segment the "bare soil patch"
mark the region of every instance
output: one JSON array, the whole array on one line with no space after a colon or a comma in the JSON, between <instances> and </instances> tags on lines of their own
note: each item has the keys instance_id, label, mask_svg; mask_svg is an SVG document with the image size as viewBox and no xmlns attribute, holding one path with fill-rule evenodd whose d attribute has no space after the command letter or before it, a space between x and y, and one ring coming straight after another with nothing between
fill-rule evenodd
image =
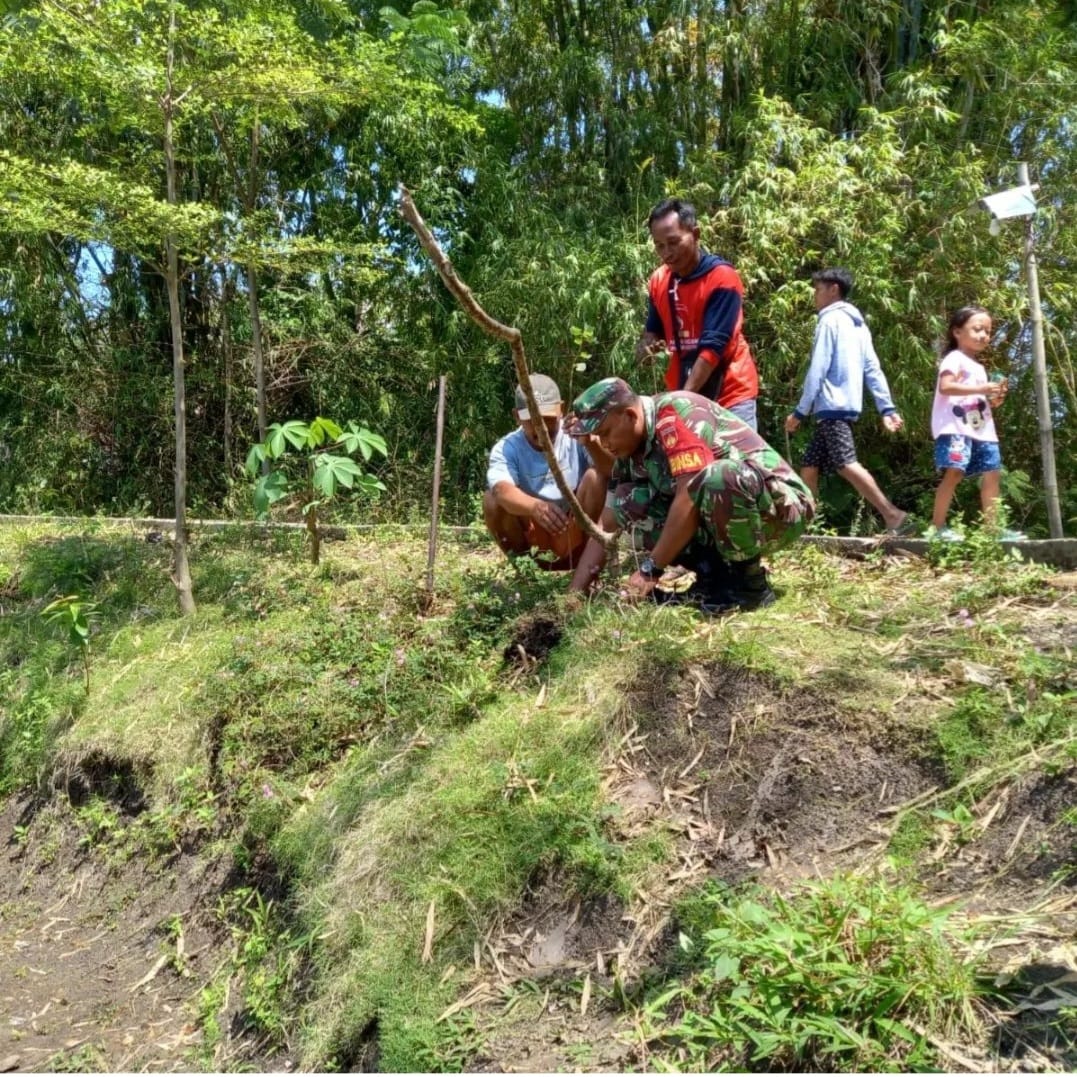
<instances>
[{"instance_id":1,"label":"bare soil patch","mask_svg":"<svg viewBox=\"0 0 1077 1077\"><path fill-rule=\"evenodd\" d=\"M937 784L941 775L931 762L884 738L871 721L845 714L829 700L801 689L791 689L736 668L719 665L693 668L671 686L664 704L638 726L648 734L644 755L647 777L685 802L694 797L705 824L705 837L694 852L708 860L713 877L733 883L764 872L790 878L838 870L864 844L880 840L881 824L889 810Z\"/></svg>"},{"instance_id":2,"label":"bare soil patch","mask_svg":"<svg viewBox=\"0 0 1077 1077\"><path fill-rule=\"evenodd\" d=\"M194 1053L202 1041L187 1005L209 978L223 941L210 915L225 872L224 865L178 855L167 864L103 856L99 849L83 845L80 833L53 807L37 813L31 801L11 799L0 811L0 1057L5 1070L42 1072L57 1069L176 1072L198 1068Z\"/></svg>"},{"instance_id":3,"label":"bare soil patch","mask_svg":"<svg viewBox=\"0 0 1077 1077\"><path fill-rule=\"evenodd\" d=\"M538 613L521 617L517 619L512 638L503 651L503 658L508 665L517 667L525 671L532 670L538 665L545 661L549 654L560 641L563 634L563 625L555 618L547 614Z\"/></svg>"},{"instance_id":4,"label":"bare soil patch","mask_svg":"<svg viewBox=\"0 0 1077 1077\"><path fill-rule=\"evenodd\" d=\"M1024 775L1001 789L993 789L988 802L978 806L977 816L991 821L965 842L956 837L941 842L931 856L938 864L935 887L945 887L964 894L973 909L985 901L992 906L1000 900L1016 907L1040 893L1057 877L1059 893L1077 893L1077 879L1058 877L1067 864L1077 863L1077 827L1064 825L1062 816L1077 805L1077 766L1065 771L1049 775L1039 771Z\"/></svg>"}]
</instances>

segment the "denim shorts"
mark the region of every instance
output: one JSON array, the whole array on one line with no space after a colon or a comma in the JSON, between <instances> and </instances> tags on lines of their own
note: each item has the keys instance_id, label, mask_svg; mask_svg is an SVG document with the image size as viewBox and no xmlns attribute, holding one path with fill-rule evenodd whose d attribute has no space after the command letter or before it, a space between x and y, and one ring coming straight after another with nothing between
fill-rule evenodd
<instances>
[{"instance_id":1,"label":"denim shorts","mask_svg":"<svg viewBox=\"0 0 1077 1077\"><path fill-rule=\"evenodd\" d=\"M978 440L962 435L949 434L939 436L935 441L935 465L938 470L955 469L961 471L967 476L974 476L989 472L1001 470L1002 462L998 443Z\"/></svg>"}]
</instances>

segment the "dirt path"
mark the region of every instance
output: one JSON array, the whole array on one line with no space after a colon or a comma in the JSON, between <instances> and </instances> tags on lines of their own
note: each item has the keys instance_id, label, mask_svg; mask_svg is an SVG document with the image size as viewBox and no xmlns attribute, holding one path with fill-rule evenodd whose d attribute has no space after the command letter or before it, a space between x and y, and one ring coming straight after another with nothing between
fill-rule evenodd
<instances>
[{"instance_id":1,"label":"dirt path","mask_svg":"<svg viewBox=\"0 0 1077 1077\"><path fill-rule=\"evenodd\" d=\"M107 862L93 849L83 848L73 830L47 811L33 817L26 802L10 801L0 816L0 1071L100 1070L173 1072L197 1069L202 1037L193 1021L190 1005L211 973L217 945L203 914L204 896L219 889L218 869L204 867L191 858L179 858L173 865L150 866L135 860Z\"/></svg>"}]
</instances>

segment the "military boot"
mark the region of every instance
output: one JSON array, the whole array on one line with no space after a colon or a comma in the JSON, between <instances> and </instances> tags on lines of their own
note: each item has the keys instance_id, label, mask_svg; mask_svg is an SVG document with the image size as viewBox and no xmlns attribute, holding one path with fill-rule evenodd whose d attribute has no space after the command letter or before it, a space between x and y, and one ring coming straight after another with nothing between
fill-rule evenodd
<instances>
[{"instance_id":1,"label":"military boot","mask_svg":"<svg viewBox=\"0 0 1077 1077\"><path fill-rule=\"evenodd\" d=\"M771 605L776 601L776 596L769 584L767 571L762 564L759 556L747 560L729 563L730 576L729 591L730 596L740 609L750 610Z\"/></svg>"},{"instance_id":2,"label":"military boot","mask_svg":"<svg viewBox=\"0 0 1077 1077\"><path fill-rule=\"evenodd\" d=\"M692 542L677 558L678 563L694 572L696 580L686 594L690 601L701 606L708 605L722 606L731 604L730 587L733 581L730 566L715 547Z\"/></svg>"}]
</instances>

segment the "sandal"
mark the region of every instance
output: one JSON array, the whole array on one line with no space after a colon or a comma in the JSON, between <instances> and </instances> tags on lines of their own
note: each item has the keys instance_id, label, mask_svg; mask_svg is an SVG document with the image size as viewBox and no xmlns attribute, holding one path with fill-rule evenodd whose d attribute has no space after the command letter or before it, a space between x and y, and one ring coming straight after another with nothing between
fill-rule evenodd
<instances>
[{"instance_id":1,"label":"sandal","mask_svg":"<svg viewBox=\"0 0 1077 1077\"><path fill-rule=\"evenodd\" d=\"M886 529L886 535L892 537L905 537L914 534L917 529L917 525L913 517L912 513L906 513L900 524L894 527Z\"/></svg>"}]
</instances>

